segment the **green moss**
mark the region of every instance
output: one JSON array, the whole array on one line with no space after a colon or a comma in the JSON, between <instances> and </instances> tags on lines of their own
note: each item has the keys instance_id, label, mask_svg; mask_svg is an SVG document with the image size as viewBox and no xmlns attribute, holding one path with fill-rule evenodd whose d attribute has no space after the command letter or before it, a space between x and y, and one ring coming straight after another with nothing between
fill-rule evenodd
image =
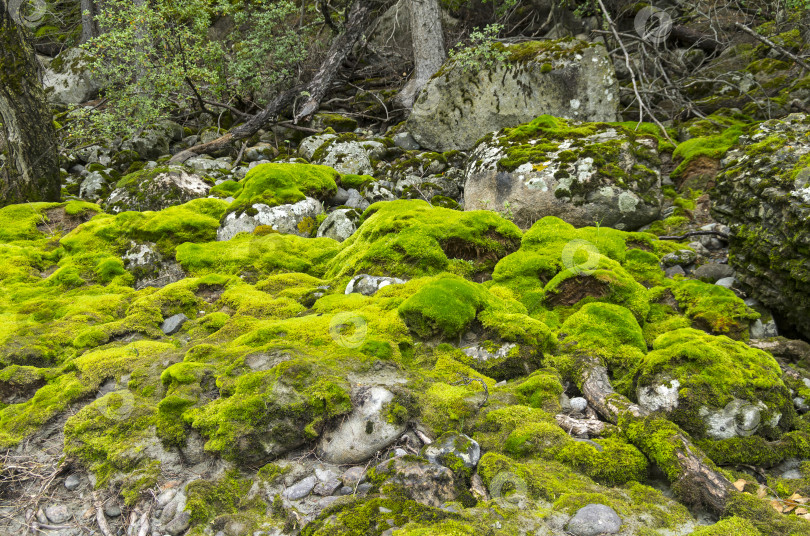
<instances>
[{"instance_id":1,"label":"green moss","mask_svg":"<svg viewBox=\"0 0 810 536\"><path fill-rule=\"evenodd\" d=\"M576 295L559 294L570 285L576 286L578 276L589 280L593 289L592 298L601 292L612 296L605 300L628 306L639 318L643 318L647 305L642 286L634 281L629 271L643 280L650 278L657 279L660 269L656 271L650 258L633 252L639 248L650 250L658 257L659 242L651 235L643 233L630 233L608 228L586 227L578 229L556 217L545 217L534 224L525 234L519 250L505 257L496 265L492 275L492 289L503 287L510 290L532 314L550 304L577 302ZM580 298L585 298L589 293L582 292ZM554 285L548 287L556 277Z\"/></svg>"},{"instance_id":2,"label":"green moss","mask_svg":"<svg viewBox=\"0 0 810 536\"><path fill-rule=\"evenodd\" d=\"M355 189L361 192L368 186L377 181L374 177L367 175L345 174L340 176L340 180L339 181L341 186L346 189Z\"/></svg>"},{"instance_id":3,"label":"green moss","mask_svg":"<svg viewBox=\"0 0 810 536\"><path fill-rule=\"evenodd\" d=\"M421 337L428 338L438 334L449 339L460 335L485 305L487 293L484 289L459 277L453 278L445 277L431 281L404 302L399 308L399 313L411 330Z\"/></svg>"},{"instance_id":4,"label":"green moss","mask_svg":"<svg viewBox=\"0 0 810 536\"><path fill-rule=\"evenodd\" d=\"M218 516L241 513L259 517L265 513L266 505L257 497L248 499L253 480L246 478L241 478L237 471L231 470L215 481L200 479L190 482L186 489L187 498L186 505L186 511L190 513L192 526L205 524ZM248 528L255 528L255 518L253 523L248 523Z\"/></svg>"},{"instance_id":5,"label":"green moss","mask_svg":"<svg viewBox=\"0 0 810 536\"><path fill-rule=\"evenodd\" d=\"M311 523L305 526L301 532L302 536L379 536L391 527L387 520L392 520L395 526L403 526L410 522L419 523L428 523L432 526L447 519L459 519L461 515L422 505L414 501L398 497L389 498L383 497L374 497L368 499L350 498L327 508Z\"/></svg>"},{"instance_id":6,"label":"green moss","mask_svg":"<svg viewBox=\"0 0 810 536\"><path fill-rule=\"evenodd\" d=\"M239 183L242 187L240 191L231 193L235 198L228 208L228 213L240 213L246 211L254 204L263 204L273 206L298 202L308 197L323 199L333 196L337 190L336 182L341 176L333 169L326 166L303 164L289 164L269 163L256 166L250 170L244 179Z\"/></svg>"},{"instance_id":7,"label":"green moss","mask_svg":"<svg viewBox=\"0 0 810 536\"><path fill-rule=\"evenodd\" d=\"M268 371L243 374L234 380L230 396L220 398L188 413L186 418L209 439L204 448L210 452L217 452L230 459L248 464L271 460L290 449L317 437L322 429L331 419L349 412L352 408L347 382L322 370L316 371L311 363L301 360L284 361Z\"/></svg>"},{"instance_id":8,"label":"green moss","mask_svg":"<svg viewBox=\"0 0 810 536\"><path fill-rule=\"evenodd\" d=\"M731 518L736 517L747 520L764 536L802 536L809 533L807 521L791 515L784 515L779 513L767 502L745 493L737 493L732 495L726 504L724 515Z\"/></svg>"},{"instance_id":9,"label":"green moss","mask_svg":"<svg viewBox=\"0 0 810 536\"><path fill-rule=\"evenodd\" d=\"M743 518L737 517L730 517L719 521L715 524L707 527L702 527L693 532L691 536L724 536L732 534L736 536L761 536L761 534L751 522Z\"/></svg>"},{"instance_id":10,"label":"green moss","mask_svg":"<svg viewBox=\"0 0 810 536\"><path fill-rule=\"evenodd\" d=\"M690 163L700 157L704 157L716 160L722 158L725 154L737 141L743 133L743 129L739 125L735 125L728 128L719 134L703 137L693 138L679 144L676 148L673 154L674 159L680 160L679 164L671 174L672 178L679 178L688 167Z\"/></svg>"},{"instance_id":11,"label":"green moss","mask_svg":"<svg viewBox=\"0 0 810 536\"><path fill-rule=\"evenodd\" d=\"M328 268L330 262L340 250L340 243L328 238L309 239L293 235L270 234L261 236L240 234L227 242L186 243L177 248L176 258L184 269L194 275L221 273L240 275L249 274L254 278L276 272L297 272L315 275L323 275Z\"/></svg>"},{"instance_id":12,"label":"green moss","mask_svg":"<svg viewBox=\"0 0 810 536\"><path fill-rule=\"evenodd\" d=\"M636 385L656 385L676 378L680 381L678 407L671 412L669 417L695 437L701 437L704 433L704 425L699 415L700 407L722 408L736 397L753 403L761 400L768 408L762 411L761 419L762 425L757 433L769 437L780 435L782 430L789 430L796 415L787 388L782 381L779 365L769 354L723 336L714 336L687 327L663 334L655 340L652 351L647 354L635 375ZM776 414L781 415L778 426L768 424Z\"/></svg>"},{"instance_id":13,"label":"green moss","mask_svg":"<svg viewBox=\"0 0 810 536\"><path fill-rule=\"evenodd\" d=\"M640 364L644 357L647 347L641 328L630 310L622 306L602 303L591 303L584 306L565 321L560 330L561 345L563 349L599 358L609 370L613 378L621 378Z\"/></svg>"},{"instance_id":14,"label":"green moss","mask_svg":"<svg viewBox=\"0 0 810 536\"><path fill-rule=\"evenodd\" d=\"M208 194L220 198L224 198L233 197L239 194L243 188L243 184L232 180L226 180L210 189Z\"/></svg>"},{"instance_id":15,"label":"green moss","mask_svg":"<svg viewBox=\"0 0 810 536\"><path fill-rule=\"evenodd\" d=\"M331 262L327 275L332 278L362 273L408 277L431 275L444 271L468 275L490 270L501 257L517 249L521 234L514 224L491 212L483 211L462 212L434 207L423 201L413 200L400 200L392 202L377 203L368 208L363 216L365 221L355 233L343 243L341 251Z\"/></svg>"},{"instance_id":16,"label":"green moss","mask_svg":"<svg viewBox=\"0 0 810 536\"><path fill-rule=\"evenodd\" d=\"M697 280L682 280L672 282L670 286L675 297L687 316L692 320L695 327L718 334L724 334L736 339L747 339L749 326L751 322L759 318L759 314L748 306L729 289Z\"/></svg>"}]
</instances>

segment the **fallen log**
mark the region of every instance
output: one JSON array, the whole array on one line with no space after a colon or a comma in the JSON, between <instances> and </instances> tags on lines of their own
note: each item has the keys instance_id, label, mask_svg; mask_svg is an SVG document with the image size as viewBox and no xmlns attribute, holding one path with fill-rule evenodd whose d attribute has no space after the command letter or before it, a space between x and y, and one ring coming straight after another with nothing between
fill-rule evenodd
<instances>
[{"instance_id":1,"label":"fallen log","mask_svg":"<svg viewBox=\"0 0 810 536\"><path fill-rule=\"evenodd\" d=\"M716 466L692 441L688 434L675 424L658 414L649 412L613 390L607 369L597 357L580 356L578 362L580 389L587 400L605 420L620 426L629 440L666 474L677 497L686 504L705 507L717 513L723 513L732 494L738 493L729 480L719 472Z\"/></svg>"}]
</instances>

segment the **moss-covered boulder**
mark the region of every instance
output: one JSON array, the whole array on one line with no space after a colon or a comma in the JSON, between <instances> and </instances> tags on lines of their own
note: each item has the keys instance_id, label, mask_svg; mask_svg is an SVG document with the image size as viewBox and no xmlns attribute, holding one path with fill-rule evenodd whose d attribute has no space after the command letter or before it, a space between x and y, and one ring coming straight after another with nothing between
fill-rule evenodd
<instances>
[{"instance_id":1,"label":"moss-covered boulder","mask_svg":"<svg viewBox=\"0 0 810 536\"><path fill-rule=\"evenodd\" d=\"M690 328L682 328L663 334L655 340L652 351L645 356L634 374L637 398L641 406L651 411L660 410L666 412L669 418L694 436L720 439L757 434L770 438L778 437L793 426L796 415L789 390L782 380L780 367L771 355L724 336L715 336Z\"/></svg>"},{"instance_id":2,"label":"moss-covered boulder","mask_svg":"<svg viewBox=\"0 0 810 536\"><path fill-rule=\"evenodd\" d=\"M277 232L307 236L314 235L317 230L316 218L323 210L321 201L335 195L340 175L331 167L289 163L259 164L251 169L241 182L226 181L211 191L215 194L220 192L234 198L227 210L218 234L218 240L229 240L238 233L245 232L249 233L261 225L267 226Z\"/></svg>"},{"instance_id":3,"label":"moss-covered boulder","mask_svg":"<svg viewBox=\"0 0 810 536\"><path fill-rule=\"evenodd\" d=\"M492 212L463 212L430 206L427 202L415 200L375 203L363 213L364 222L357 231L343 243L343 248L331 263L329 276L344 276L362 273L409 278L422 275L432 275L445 271L479 279L491 271L500 258L517 249L522 233L513 223Z\"/></svg>"},{"instance_id":4,"label":"moss-covered boulder","mask_svg":"<svg viewBox=\"0 0 810 536\"><path fill-rule=\"evenodd\" d=\"M154 211L161 210L170 206L183 204L193 199L206 196L214 181L207 180L201 176L189 173L181 167L174 167L166 168L160 167L149 170L140 171L126 175L116 183L114 189L102 204L108 212L116 213L124 211Z\"/></svg>"},{"instance_id":5,"label":"moss-covered boulder","mask_svg":"<svg viewBox=\"0 0 810 536\"><path fill-rule=\"evenodd\" d=\"M422 147L435 151L468 150L482 134L523 123L543 114L592 121L612 121L617 119L618 88L613 67L603 46L579 40L565 39L527 42L511 45L494 44L492 54L502 59L489 66L471 65L462 61L450 61L434 76L421 93L406 124L408 130Z\"/></svg>"},{"instance_id":6,"label":"moss-covered boulder","mask_svg":"<svg viewBox=\"0 0 810 536\"><path fill-rule=\"evenodd\" d=\"M729 153L723 161L724 169L717 179L714 214L731 228L729 260L743 289L804 335L810 338L810 140L810 115L794 114L783 119L765 122L749 136L741 139L739 148Z\"/></svg>"},{"instance_id":7,"label":"moss-covered boulder","mask_svg":"<svg viewBox=\"0 0 810 536\"><path fill-rule=\"evenodd\" d=\"M476 146L468 159L465 187L465 210L485 209L504 211L524 228L545 216L557 216L578 227L594 224L621 229L634 230L655 220L659 215L662 194L657 139L654 135L615 124L575 122L544 115L528 123L487 135Z\"/></svg>"}]
</instances>

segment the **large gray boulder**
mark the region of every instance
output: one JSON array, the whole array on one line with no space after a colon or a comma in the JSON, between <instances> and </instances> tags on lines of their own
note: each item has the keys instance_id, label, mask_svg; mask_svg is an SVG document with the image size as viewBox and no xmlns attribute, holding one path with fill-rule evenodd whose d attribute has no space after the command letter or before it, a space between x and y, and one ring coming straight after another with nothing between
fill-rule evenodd
<instances>
[{"instance_id":1,"label":"large gray boulder","mask_svg":"<svg viewBox=\"0 0 810 536\"><path fill-rule=\"evenodd\" d=\"M450 61L421 91L405 127L422 147L433 151L469 150L483 134L504 128L517 126L543 114L588 121L615 121L618 117L618 85L613 67L604 46L579 40L530 42L507 46L496 44L507 56L507 60L495 62L494 66L478 70L464 69Z\"/></svg>"},{"instance_id":2,"label":"large gray boulder","mask_svg":"<svg viewBox=\"0 0 810 536\"><path fill-rule=\"evenodd\" d=\"M109 212L114 213L125 211L156 211L176 205L183 204L193 199L203 197L207 195L211 185L198 175L189 173L181 167L166 167L132 173L124 177L117 183L115 188L103 203L104 208Z\"/></svg>"},{"instance_id":3,"label":"large gray boulder","mask_svg":"<svg viewBox=\"0 0 810 536\"><path fill-rule=\"evenodd\" d=\"M101 86L100 82L92 78L91 73L83 56L83 51L78 48L72 48L64 51L52 60L39 56L40 62L43 66L43 86L50 100L56 103L69 105L83 103L94 97L98 92Z\"/></svg>"},{"instance_id":4,"label":"large gray boulder","mask_svg":"<svg viewBox=\"0 0 810 536\"><path fill-rule=\"evenodd\" d=\"M556 216L577 227L597 224L624 230L634 230L657 219L659 215L662 195L657 140L621 127L600 123L583 123L542 116L530 123L486 136L473 150L468 160L464 190L465 210L487 209L502 212L520 226L527 227L545 216Z\"/></svg>"},{"instance_id":5,"label":"large gray boulder","mask_svg":"<svg viewBox=\"0 0 810 536\"><path fill-rule=\"evenodd\" d=\"M806 165L810 150L810 115L793 114L783 119L766 121L748 136L740 138L738 148L728 153L722 163L723 168L713 192L713 215L730 227L729 262L742 289L786 321L806 337L810 337L810 258L807 253L810 248L810 168Z\"/></svg>"}]
</instances>

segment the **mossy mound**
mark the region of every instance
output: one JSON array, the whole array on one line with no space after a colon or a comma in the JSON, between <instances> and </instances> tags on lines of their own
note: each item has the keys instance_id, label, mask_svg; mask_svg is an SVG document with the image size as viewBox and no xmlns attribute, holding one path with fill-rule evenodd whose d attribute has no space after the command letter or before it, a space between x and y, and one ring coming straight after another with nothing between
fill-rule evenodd
<instances>
[{"instance_id":1,"label":"mossy mound","mask_svg":"<svg viewBox=\"0 0 810 536\"><path fill-rule=\"evenodd\" d=\"M538 221L525 233L519 250L505 257L496 265L492 275L493 287L506 287L533 313L548 307L574 304L585 298L602 299L630 307L639 320L644 317L648 308L645 290L635 279L648 283L661 280L664 274L658 263L659 257L672 250L673 244L657 241L653 235L642 233L630 233L602 227L585 227L578 229L556 217L548 216ZM590 288L582 283L590 283Z\"/></svg>"},{"instance_id":2,"label":"mossy mound","mask_svg":"<svg viewBox=\"0 0 810 536\"><path fill-rule=\"evenodd\" d=\"M410 278L422 275L432 275L445 271L473 278L476 274L489 272L501 258L517 249L522 234L514 224L493 213L485 211L463 212L431 206L424 201L412 200L375 203L364 212L364 224L344 243L341 251L333 260L327 275L340 277L362 273Z\"/></svg>"},{"instance_id":3,"label":"mossy mound","mask_svg":"<svg viewBox=\"0 0 810 536\"><path fill-rule=\"evenodd\" d=\"M753 433L773 438L792 428L796 414L787 388L782 381L780 367L770 354L722 336L713 336L691 328L682 328L663 334L655 340L652 351L647 354L634 374L636 386L640 389L663 384L669 386L672 379L679 382L676 407L669 410L668 417L695 437L726 435L744 435ZM722 417L716 414L737 400L744 401L756 414L756 422L749 423L729 409L733 429L727 430Z\"/></svg>"},{"instance_id":4,"label":"mossy mound","mask_svg":"<svg viewBox=\"0 0 810 536\"><path fill-rule=\"evenodd\" d=\"M270 163L259 165L250 170L243 180L237 183L242 187L238 189L231 185L227 193L235 199L228 208L227 214L246 212L253 204L263 204L271 206L296 203L310 197L322 200L334 195L337 190L337 182L340 178L340 174L330 167L305 164Z\"/></svg>"}]
</instances>

